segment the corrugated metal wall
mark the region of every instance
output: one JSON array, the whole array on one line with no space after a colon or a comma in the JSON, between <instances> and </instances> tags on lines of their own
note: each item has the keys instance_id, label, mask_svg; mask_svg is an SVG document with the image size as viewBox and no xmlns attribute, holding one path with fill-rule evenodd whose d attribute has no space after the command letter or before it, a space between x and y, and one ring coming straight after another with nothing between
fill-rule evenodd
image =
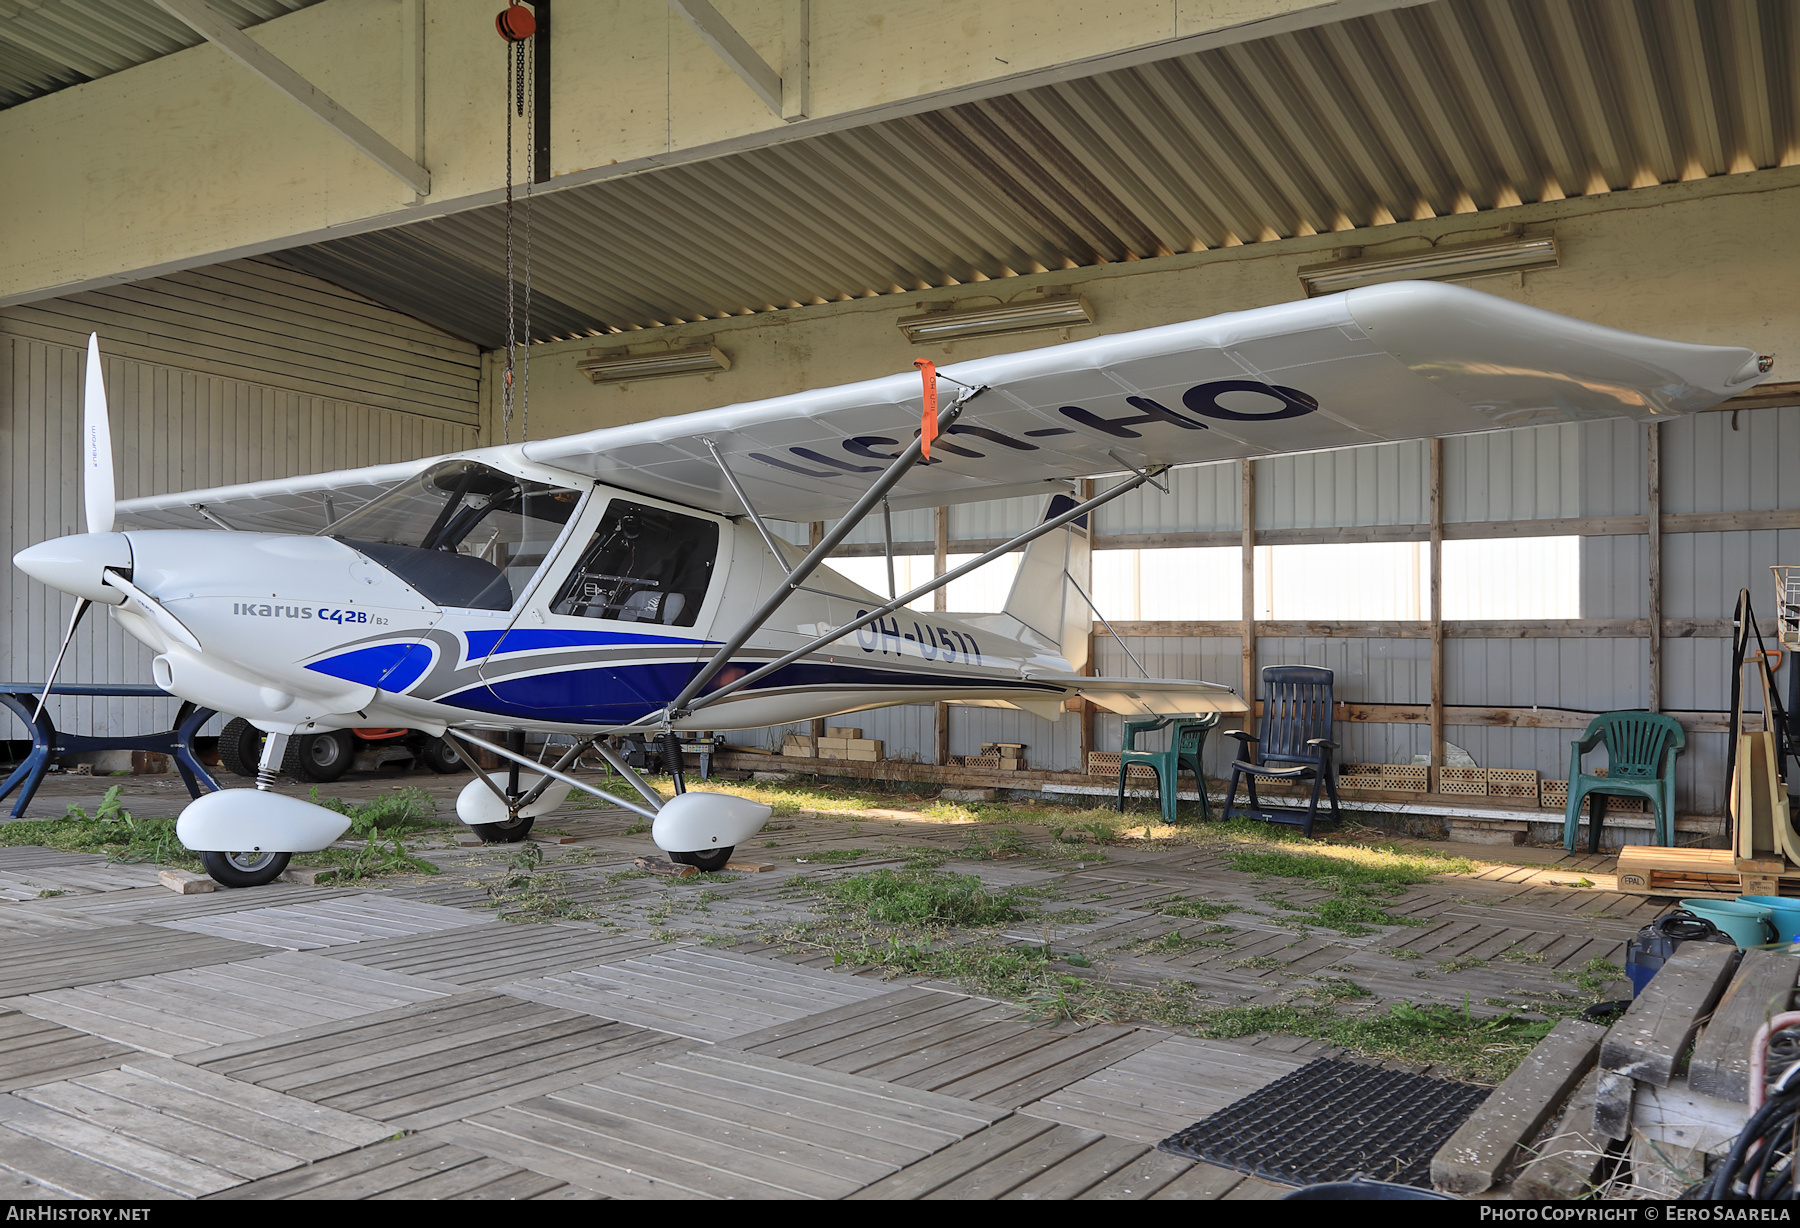
<instances>
[{"instance_id":1,"label":"corrugated metal wall","mask_svg":"<svg viewBox=\"0 0 1800 1228\"><path fill-rule=\"evenodd\" d=\"M1647 510L1647 433L1641 424L1605 422L1528 428L1444 440L1444 520L1462 523L1641 515ZM1454 639L1445 642L1445 702L1451 706L1554 707L1594 712L1644 707L1648 699L1648 643L1635 638ZM1800 407L1706 414L1666 422L1661 428L1662 509L1666 514L1800 508ZM1429 521L1427 444L1415 441L1281 457L1256 462L1258 529L1419 524ZM1767 612L1771 563L1800 561L1800 530L1663 535L1663 617L1726 618L1743 586ZM1258 667L1299 662L1335 669L1338 697L1354 702L1424 705L1430 700L1429 642L1422 639L1264 637L1258 641ZM1167 496L1148 489L1122 497L1095 517L1101 549L1108 535L1236 531L1239 526L1240 468L1231 463L1177 469ZM1648 613L1648 538L1643 535L1587 536L1580 541L1581 618L1643 618ZM951 754L971 754L984 741L1024 741L1031 766L1061 770L1079 768L1079 718L1071 714L1054 723L1002 710L951 708ZM1672 711L1721 710L1728 704L1727 640L1669 637L1664 644L1663 704ZM1548 778L1564 777L1572 730L1449 726L1445 735L1484 766L1534 768ZM1241 643L1233 637L1131 638L1127 642L1152 675L1238 683ZM1678 770L1679 806L1685 812L1716 813L1723 807L1724 735L1693 734ZM1344 761L1406 763L1429 750L1424 725L1354 724L1340 729ZM916 707L844 718L887 742L889 756L932 758L932 709ZM1035 516L1035 500L1010 500L952 508L950 545L1020 530ZM1118 645L1105 635L1096 639L1097 670L1128 676L1137 671ZM1122 731L1120 718L1102 715L1095 720L1095 746L1116 749ZM1223 772L1232 746L1215 737L1206 753L1209 771ZM896 539L926 540L930 525L922 520Z\"/></svg>"},{"instance_id":2,"label":"corrugated metal wall","mask_svg":"<svg viewBox=\"0 0 1800 1228\"><path fill-rule=\"evenodd\" d=\"M90 329L102 336L120 498L397 461L474 447L479 358L476 348L326 283L266 261L242 261L198 272L0 311L0 475L5 475L6 557L30 544L82 529L77 471L85 338ZM10 680L43 680L53 659L73 603L7 566L0 568L0 608L6 612L0 674ZM60 675L64 681L149 682L149 654L104 615L88 615ZM76 733L130 733L168 727L176 704L63 698L53 701L58 726ZM9 714L8 738L26 736Z\"/></svg>"}]
</instances>

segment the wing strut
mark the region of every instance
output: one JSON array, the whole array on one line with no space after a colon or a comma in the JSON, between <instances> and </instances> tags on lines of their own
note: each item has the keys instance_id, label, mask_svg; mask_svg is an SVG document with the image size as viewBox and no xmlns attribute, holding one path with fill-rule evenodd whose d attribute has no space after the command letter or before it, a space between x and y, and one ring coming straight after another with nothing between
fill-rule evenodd
<instances>
[{"instance_id":1,"label":"wing strut","mask_svg":"<svg viewBox=\"0 0 1800 1228\"><path fill-rule=\"evenodd\" d=\"M921 458L924 438L922 433L903 450L818 545L790 569L780 587L739 627L663 712L664 722L688 711L692 700L762 626L823 562ZM964 389L951 404L938 412L938 433L943 434L959 418L966 404L985 390L985 385ZM721 466L737 496L748 510L750 506L735 478L721 461ZM754 510L749 511L767 541L769 535ZM777 549L776 556L785 563L787 557Z\"/></svg>"},{"instance_id":2,"label":"wing strut","mask_svg":"<svg viewBox=\"0 0 1800 1228\"><path fill-rule=\"evenodd\" d=\"M710 693L685 703L680 699L670 706L667 717L682 716L716 702L809 654L943 586L1011 551L1036 539L1147 483L1153 483L1168 466L1154 466L1147 470L1133 470L1135 477L1081 503L954 569L871 611L816 638L805 645L738 678ZM691 684L683 696L689 698L698 687Z\"/></svg>"}]
</instances>

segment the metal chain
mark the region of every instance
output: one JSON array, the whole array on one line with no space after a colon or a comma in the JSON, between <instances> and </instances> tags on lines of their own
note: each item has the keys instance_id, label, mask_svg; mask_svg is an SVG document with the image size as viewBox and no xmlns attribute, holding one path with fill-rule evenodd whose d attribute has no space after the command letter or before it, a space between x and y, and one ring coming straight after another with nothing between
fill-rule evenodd
<instances>
[{"instance_id":1,"label":"metal chain","mask_svg":"<svg viewBox=\"0 0 1800 1228\"><path fill-rule=\"evenodd\" d=\"M530 154L528 161L530 168L526 176L524 215L525 228L523 329L524 335L522 394L520 401L521 435L522 442L529 439L530 356L533 339L531 319L532 299L532 197L535 174L535 57L528 61L521 42L518 54L520 84L517 93L519 113L524 121L522 127ZM532 87L528 92L523 80L528 73L533 76Z\"/></svg>"},{"instance_id":2,"label":"metal chain","mask_svg":"<svg viewBox=\"0 0 1800 1228\"><path fill-rule=\"evenodd\" d=\"M514 312L513 275L513 235L512 96L516 89L515 83L516 43L505 46L508 79L505 144L505 206L504 210L506 305L506 337L502 395L503 443L510 443L510 426L513 414L514 354L516 336Z\"/></svg>"}]
</instances>

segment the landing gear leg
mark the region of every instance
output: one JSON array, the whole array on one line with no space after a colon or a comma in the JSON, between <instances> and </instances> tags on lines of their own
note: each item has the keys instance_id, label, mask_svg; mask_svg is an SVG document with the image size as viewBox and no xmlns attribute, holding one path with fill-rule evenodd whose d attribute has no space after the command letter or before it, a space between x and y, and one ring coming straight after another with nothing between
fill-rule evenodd
<instances>
[{"instance_id":1,"label":"landing gear leg","mask_svg":"<svg viewBox=\"0 0 1800 1228\"><path fill-rule=\"evenodd\" d=\"M201 853L202 862L209 875L223 886L238 888L261 886L273 881L286 870L292 854L254 849L241 851L205 851ZM270 733L264 739L255 785L257 791L270 792L280 772L290 738L287 733Z\"/></svg>"}]
</instances>

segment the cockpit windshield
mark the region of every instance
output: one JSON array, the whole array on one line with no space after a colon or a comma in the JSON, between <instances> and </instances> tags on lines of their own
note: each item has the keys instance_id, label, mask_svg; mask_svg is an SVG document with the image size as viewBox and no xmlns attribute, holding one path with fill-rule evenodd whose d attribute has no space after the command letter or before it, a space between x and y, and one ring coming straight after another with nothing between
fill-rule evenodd
<instances>
[{"instance_id":1,"label":"cockpit windshield","mask_svg":"<svg viewBox=\"0 0 1800 1228\"><path fill-rule=\"evenodd\" d=\"M543 563L581 501L578 491L514 477L484 464L465 460L441 463L320 531L341 541L398 575L435 604L455 608L509 610Z\"/></svg>"}]
</instances>

